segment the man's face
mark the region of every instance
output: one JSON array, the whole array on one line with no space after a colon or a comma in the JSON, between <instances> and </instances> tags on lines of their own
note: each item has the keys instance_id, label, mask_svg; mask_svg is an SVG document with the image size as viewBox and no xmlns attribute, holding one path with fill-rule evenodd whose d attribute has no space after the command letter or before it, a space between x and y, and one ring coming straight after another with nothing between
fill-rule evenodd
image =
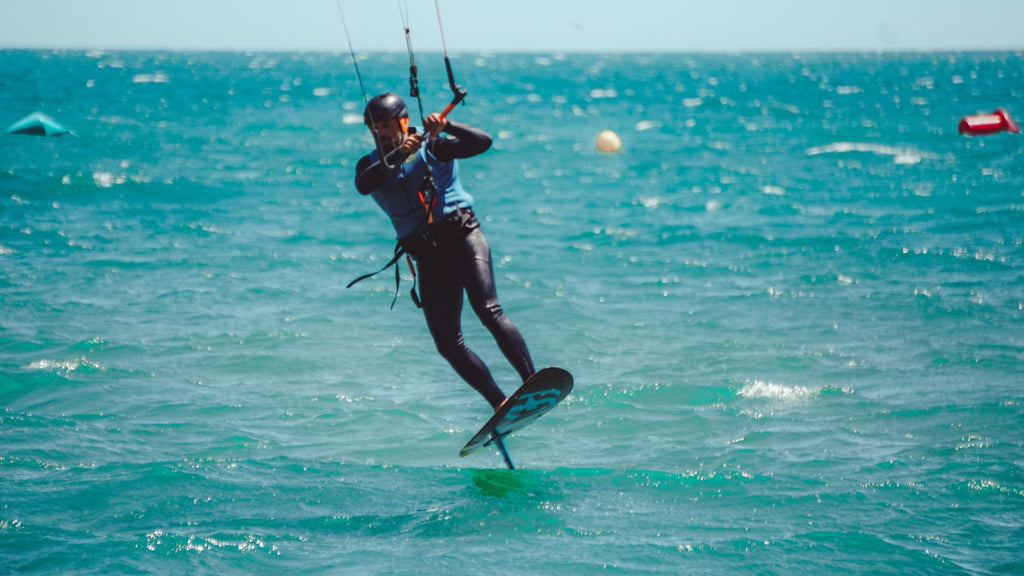
<instances>
[{"instance_id":1,"label":"man's face","mask_svg":"<svg viewBox=\"0 0 1024 576\"><path fill-rule=\"evenodd\" d=\"M382 148L389 151L398 147L402 142L406 135L408 119L400 118L398 119L391 119L375 123L371 126L371 131L375 133Z\"/></svg>"}]
</instances>

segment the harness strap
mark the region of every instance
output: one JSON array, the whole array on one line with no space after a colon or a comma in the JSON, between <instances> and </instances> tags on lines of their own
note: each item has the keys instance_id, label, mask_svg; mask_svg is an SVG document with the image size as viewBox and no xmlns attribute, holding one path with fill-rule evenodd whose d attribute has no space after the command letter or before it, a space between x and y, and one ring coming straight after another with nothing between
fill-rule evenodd
<instances>
[{"instance_id":1,"label":"harness strap","mask_svg":"<svg viewBox=\"0 0 1024 576\"><path fill-rule=\"evenodd\" d=\"M419 200L425 211L427 225L434 223L433 213L433 209L437 201L438 193L428 166L426 173L417 192Z\"/></svg>"},{"instance_id":2,"label":"harness strap","mask_svg":"<svg viewBox=\"0 0 1024 576\"><path fill-rule=\"evenodd\" d=\"M411 272L412 273L413 285L410 290L410 294L413 301L417 308L422 309L423 305L421 300L418 295L418 278L415 266L411 257L406 253L406 259Z\"/></svg>"},{"instance_id":3,"label":"harness strap","mask_svg":"<svg viewBox=\"0 0 1024 576\"><path fill-rule=\"evenodd\" d=\"M394 256L384 267L374 272L362 275L349 283L345 288L350 288L354 285L364 280L372 277L384 271L388 268L395 265L405 253L405 249L400 244L396 244ZM399 291L400 281L400 268L396 266L395 271L396 292L391 305L392 310L396 302Z\"/></svg>"},{"instance_id":4,"label":"harness strap","mask_svg":"<svg viewBox=\"0 0 1024 576\"><path fill-rule=\"evenodd\" d=\"M450 237L458 231L469 227L474 228L478 226L472 209L456 207L454 211L440 221L428 226L422 226L416 234L404 237L396 243L394 255L388 263L379 270L360 276L349 283L345 288L350 288L357 283L374 276L397 264L401 257L409 253L403 240L414 249L411 254L416 254L420 251L438 246L437 242ZM409 264L413 280L413 286L410 292L413 301L418 308L423 308L422 302L418 295L418 280L416 270L410 258ZM395 296L391 305L393 309L400 291L400 266L395 266ZM441 231L436 229L442 227Z\"/></svg>"}]
</instances>

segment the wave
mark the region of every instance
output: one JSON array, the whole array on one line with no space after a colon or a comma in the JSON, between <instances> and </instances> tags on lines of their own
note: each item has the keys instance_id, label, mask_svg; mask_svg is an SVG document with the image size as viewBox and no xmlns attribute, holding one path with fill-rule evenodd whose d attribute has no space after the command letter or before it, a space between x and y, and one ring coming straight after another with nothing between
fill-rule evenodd
<instances>
[{"instance_id":1,"label":"wave","mask_svg":"<svg viewBox=\"0 0 1024 576\"><path fill-rule=\"evenodd\" d=\"M853 392L844 388L821 386L809 386L789 385L757 380L746 383L739 391L738 396L749 398L766 399L787 402L796 402L810 399L827 393L838 392L845 394L849 394Z\"/></svg>"},{"instance_id":2,"label":"wave","mask_svg":"<svg viewBox=\"0 0 1024 576\"><path fill-rule=\"evenodd\" d=\"M932 159L932 156L912 148L903 148L873 143L849 142L844 141L826 145L809 148L805 153L809 156L813 156L825 154L843 154L855 152L868 153L883 156L892 156L894 164L907 165L917 164L926 158Z\"/></svg>"},{"instance_id":3,"label":"wave","mask_svg":"<svg viewBox=\"0 0 1024 576\"><path fill-rule=\"evenodd\" d=\"M27 368L34 371L51 372L62 372L64 373L76 371L80 369L89 370L102 370L102 366L83 357L71 360L56 360L44 359L36 360L30 363Z\"/></svg>"}]
</instances>

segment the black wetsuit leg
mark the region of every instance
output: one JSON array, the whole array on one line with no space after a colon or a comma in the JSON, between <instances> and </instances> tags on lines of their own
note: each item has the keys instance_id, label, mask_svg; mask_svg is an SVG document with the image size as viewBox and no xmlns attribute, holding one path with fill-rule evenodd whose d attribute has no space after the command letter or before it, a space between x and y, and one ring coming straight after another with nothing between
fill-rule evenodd
<instances>
[{"instance_id":1,"label":"black wetsuit leg","mask_svg":"<svg viewBox=\"0 0 1024 576\"><path fill-rule=\"evenodd\" d=\"M438 350L462 378L481 394L495 409L505 399L505 395L497 385L486 365L465 343L461 328L461 314L465 292L474 311L495 339L500 349L524 381L535 372L533 363L524 340L516 327L504 314L497 297L489 246L483 232L476 227L463 238L445 246L437 256L418 259L420 295L427 324Z\"/></svg>"}]
</instances>

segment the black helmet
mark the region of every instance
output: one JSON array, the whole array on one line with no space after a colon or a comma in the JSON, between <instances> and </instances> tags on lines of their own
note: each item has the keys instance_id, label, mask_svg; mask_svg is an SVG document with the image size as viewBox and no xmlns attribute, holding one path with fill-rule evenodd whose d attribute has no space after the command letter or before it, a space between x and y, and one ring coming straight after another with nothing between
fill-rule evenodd
<instances>
[{"instance_id":1,"label":"black helmet","mask_svg":"<svg viewBox=\"0 0 1024 576\"><path fill-rule=\"evenodd\" d=\"M364 121L366 125L372 127L373 124L392 119L408 117L408 111L405 102L396 94L388 92L376 96L369 100L364 110Z\"/></svg>"}]
</instances>

